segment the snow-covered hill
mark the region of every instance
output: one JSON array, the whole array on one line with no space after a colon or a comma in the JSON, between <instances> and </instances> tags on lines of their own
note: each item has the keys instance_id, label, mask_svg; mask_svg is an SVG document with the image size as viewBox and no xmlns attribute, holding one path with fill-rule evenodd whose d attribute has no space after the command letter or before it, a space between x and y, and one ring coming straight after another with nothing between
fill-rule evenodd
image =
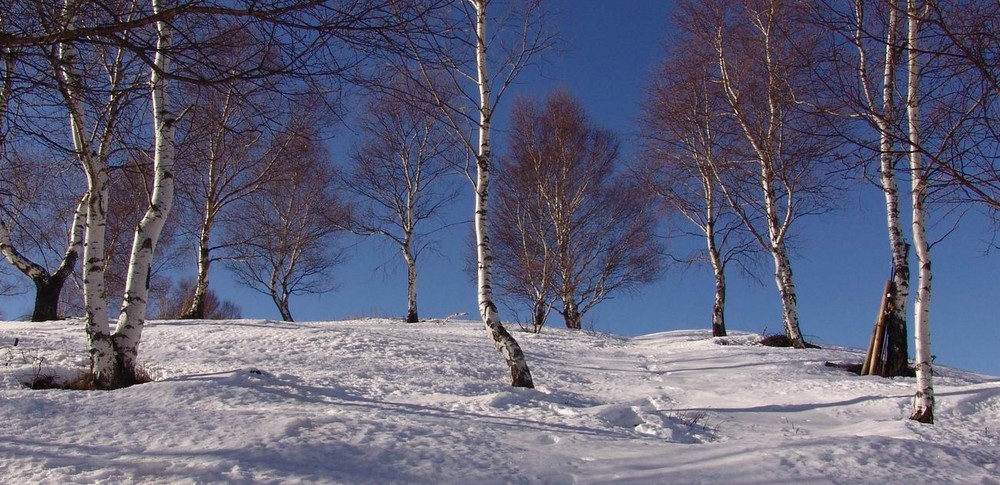
<instances>
[{"instance_id":1,"label":"snow-covered hill","mask_svg":"<svg viewBox=\"0 0 1000 485\"><path fill-rule=\"evenodd\" d=\"M141 357L158 381L112 392L29 390L19 384L38 372L70 375L85 366L83 328L79 322L0 323L0 482L13 483L512 483L1000 483L1000 378L937 368L938 423L929 427L906 420L914 390L914 380L859 377L823 365L827 361L861 361L861 352L848 349L798 350L761 347L753 334L713 340L707 331L680 331L630 338L549 329L542 335L516 334L527 355L538 389L509 388L504 364L479 324L468 322L406 324L381 320L295 324L244 320L224 322L152 322L145 331Z\"/></svg>"}]
</instances>

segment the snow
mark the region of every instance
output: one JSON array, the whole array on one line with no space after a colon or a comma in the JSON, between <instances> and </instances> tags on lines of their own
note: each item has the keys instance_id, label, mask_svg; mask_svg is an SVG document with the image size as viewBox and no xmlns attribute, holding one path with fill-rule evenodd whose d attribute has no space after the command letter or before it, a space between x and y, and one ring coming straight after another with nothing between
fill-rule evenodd
<instances>
[{"instance_id":1,"label":"snow","mask_svg":"<svg viewBox=\"0 0 1000 485\"><path fill-rule=\"evenodd\" d=\"M633 338L547 328L544 334L513 333L526 353L538 389L512 389L507 383L507 368L480 323L468 322L406 324L382 319L339 322L287 323L256 320L148 322L139 358L157 381L111 392L28 390L20 383L39 373L69 377L85 369L86 359L82 321L0 324L0 483L553 483L959 483L1000 484L1000 378L940 367L936 369L937 424L923 425L907 420L916 386L913 378L859 377L824 365L825 361L861 362L861 350L838 348L798 350L758 346L758 336L745 333L717 340L707 330L669 332Z\"/></svg>"}]
</instances>

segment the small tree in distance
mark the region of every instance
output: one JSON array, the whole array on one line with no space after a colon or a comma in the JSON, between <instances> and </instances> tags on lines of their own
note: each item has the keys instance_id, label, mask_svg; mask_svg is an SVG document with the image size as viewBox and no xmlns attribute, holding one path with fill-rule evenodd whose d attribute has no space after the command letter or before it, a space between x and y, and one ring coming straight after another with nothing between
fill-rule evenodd
<instances>
[{"instance_id":1,"label":"small tree in distance","mask_svg":"<svg viewBox=\"0 0 1000 485\"><path fill-rule=\"evenodd\" d=\"M593 126L577 101L566 92L556 92L543 103L520 100L515 103L508 140L511 152L511 163L500 182L509 186L498 193L503 205L519 207L519 213L538 220L531 232L516 233L522 225L496 224L494 231L505 235L497 237L497 244L513 243L531 247L535 255L529 268L552 268L551 274L541 270L534 272L541 280L532 283L539 288L547 279L560 303L558 310L569 329L581 329L583 316L596 305L617 291L631 288L654 279L661 271L659 244L654 235L655 219L647 193L617 174L620 168L618 139L613 133ZM536 313L542 303L538 298L531 303ZM504 249L511 253L522 252L516 247ZM498 269L518 271L508 264ZM504 277L518 278L504 270ZM521 199L521 195L533 193L532 197Z\"/></svg>"},{"instance_id":2,"label":"small tree in distance","mask_svg":"<svg viewBox=\"0 0 1000 485\"><path fill-rule=\"evenodd\" d=\"M225 221L225 239L240 242L230 248L226 260L239 282L270 297L285 321L293 321L290 305L291 295L324 293L334 289L328 272L342 260L341 252L331 240L349 222L349 209L333 191L335 176L316 124L310 119L297 118L274 143L274 149L282 149L278 158L281 169L264 188L241 200L235 207L240 217Z\"/></svg>"},{"instance_id":3,"label":"small tree in distance","mask_svg":"<svg viewBox=\"0 0 1000 485\"><path fill-rule=\"evenodd\" d=\"M197 284L196 280L185 279L172 286L170 290L162 297L162 301L159 306L159 310L156 319L180 319L190 307L195 297L195 292ZM231 301L220 298L215 291L208 289L203 296L203 319L216 320L226 320L243 318L239 305Z\"/></svg>"},{"instance_id":4,"label":"small tree in distance","mask_svg":"<svg viewBox=\"0 0 1000 485\"><path fill-rule=\"evenodd\" d=\"M425 230L426 223L439 216L440 210L457 196L457 187L446 178L455 172L454 167L463 156L454 138L438 120L418 107L390 96L382 96L372 101L361 121L361 129L364 141L351 152L352 170L345 178L344 187L362 204L350 227L357 234L386 237L399 248L407 270L407 304L406 323L419 322L417 306L417 259L430 242L421 237L445 225L439 221L436 228Z\"/></svg>"},{"instance_id":5,"label":"small tree in distance","mask_svg":"<svg viewBox=\"0 0 1000 485\"><path fill-rule=\"evenodd\" d=\"M651 95L644 107L642 130L645 163L639 170L645 186L662 200L666 210L678 214L698 229L690 234L704 239L706 245L686 262L708 262L713 271L715 292L711 315L713 337L726 336L725 309L727 287L726 268L733 261L742 266L746 274L760 248L748 233L723 197L717 174L725 171L728 164L722 160L725 143L730 142L722 128L721 100L711 84L708 70L712 67L692 53L697 47L688 43L680 46L666 59L657 73L652 84Z\"/></svg>"}]
</instances>

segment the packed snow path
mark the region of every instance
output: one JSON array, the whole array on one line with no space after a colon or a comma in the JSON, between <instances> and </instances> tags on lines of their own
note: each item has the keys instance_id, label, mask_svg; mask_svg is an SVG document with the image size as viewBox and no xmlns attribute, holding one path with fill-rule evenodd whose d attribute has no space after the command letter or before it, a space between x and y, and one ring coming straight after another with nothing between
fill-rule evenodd
<instances>
[{"instance_id":1,"label":"packed snow path","mask_svg":"<svg viewBox=\"0 0 1000 485\"><path fill-rule=\"evenodd\" d=\"M224 322L182 321L150 322L139 356L158 381L112 392L26 390L20 383L41 372L70 377L86 366L81 322L0 323L0 420L0 480L4 483L747 483L959 483L1000 484L1000 378L941 368L937 369L938 423L931 426L908 422L915 380L856 376L823 365L827 361L861 361L861 352L848 349L798 350L758 347L755 334L713 339L708 331L679 331L632 338L550 329L539 335L516 333L539 387L533 390L509 388L507 369L479 323L466 322L405 324L386 320L304 323L241 320Z\"/></svg>"}]
</instances>

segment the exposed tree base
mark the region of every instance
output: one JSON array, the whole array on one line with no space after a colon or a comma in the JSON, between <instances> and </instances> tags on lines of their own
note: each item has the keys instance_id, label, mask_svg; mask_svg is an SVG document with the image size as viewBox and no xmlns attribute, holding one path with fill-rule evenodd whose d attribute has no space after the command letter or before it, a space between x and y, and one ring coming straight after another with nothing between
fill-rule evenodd
<instances>
[{"instance_id":1,"label":"exposed tree base","mask_svg":"<svg viewBox=\"0 0 1000 485\"><path fill-rule=\"evenodd\" d=\"M776 334L774 335L766 336L761 339L760 345L772 347L791 347L803 349L805 348L820 349L823 347L801 340L801 345L795 345L795 341L787 336L782 334Z\"/></svg>"},{"instance_id":2,"label":"exposed tree base","mask_svg":"<svg viewBox=\"0 0 1000 485\"><path fill-rule=\"evenodd\" d=\"M176 317L180 320L199 320L204 319L204 313L193 310L189 310Z\"/></svg>"},{"instance_id":3,"label":"exposed tree base","mask_svg":"<svg viewBox=\"0 0 1000 485\"><path fill-rule=\"evenodd\" d=\"M123 385L113 386L98 379L95 374L88 372L82 374L76 378L64 381L60 381L55 374L39 374L34 376L28 381L21 383L27 388L35 390L45 390L49 389L70 390L87 391L120 389L134 385L148 383L155 380L144 371L140 370L134 374L130 380L131 384Z\"/></svg>"},{"instance_id":4,"label":"exposed tree base","mask_svg":"<svg viewBox=\"0 0 1000 485\"><path fill-rule=\"evenodd\" d=\"M504 356L511 372L511 384L513 387L534 388L533 380L524 355L519 345L502 324L487 325L495 345L501 352Z\"/></svg>"},{"instance_id":5,"label":"exposed tree base","mask_svg":"<svg viewBox=\"0 0 1000 485\"><path fill-rule=\"evenodd\" d=\"M417 323L420 321L418 315L416 311L410 311L412 312L408 312L405 321L407 323Z\"/></svg>"},{"instance_id":6,"label":"exposed tree base","mask_svg":"<svg viewBox=\"0 0 1000 485\"><path fill-rule=\"evenodd\" d=\"M925 424L934 424L934 418L932 409L927 408L925 409L921 409L915 410L909 419Z\"/></svg>"}]
</instances>

